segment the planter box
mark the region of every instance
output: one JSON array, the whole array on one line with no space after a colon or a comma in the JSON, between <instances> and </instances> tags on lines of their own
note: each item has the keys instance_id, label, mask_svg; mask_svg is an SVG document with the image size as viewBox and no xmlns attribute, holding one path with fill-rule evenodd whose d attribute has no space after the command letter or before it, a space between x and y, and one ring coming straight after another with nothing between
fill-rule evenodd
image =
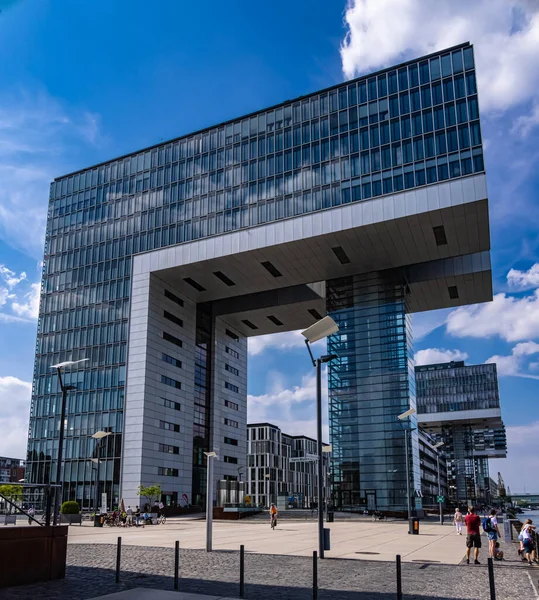
<instances>
[{"instance_id":1,"label":"planter box","mask_svg":"<svg viewBox=\"0 0 539 600\"><path fill-rule=\"evenodd\" d=\"M0 588L65 578L68 526L42 527L21 526L12 528L0 528L0 555L2 559L2 564L0 570Z\"/></svg>"},{"instance_id":2,"label":"planter box","mask_svg":"<svg viewBox=\"0 0 539 600\"><path fill-rule=\"evenodd\" d=\"M4 525L12 524L15 525L16 523L16 515L5 515L4 518Z\"/></svg>"},{"instance_id":3,"label":"planter box","mask_svg":"<svg viewBox=\"0 0 539 600\"><path fill-rule=\"evenodd\" d=\"M68 524L68 525L77 524L82 525L82 515L80 514L62 514L60 515L61 519L61 523Z\"/></svg>"}]
</instances>

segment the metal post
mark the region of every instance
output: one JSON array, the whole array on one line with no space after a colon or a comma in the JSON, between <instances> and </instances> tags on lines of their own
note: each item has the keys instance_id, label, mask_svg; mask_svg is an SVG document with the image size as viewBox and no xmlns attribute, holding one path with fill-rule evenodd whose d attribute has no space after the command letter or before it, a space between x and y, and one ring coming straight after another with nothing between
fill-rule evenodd
<instances>
[{"instance_id":1,"label":"metal post","mask_svg":"<svg viewBox=\"0 0 539 600\"><path fill-rule=\"evenodd\" d=\"M244 581L244 545L240 545L240 579L239 594L240 598L244 598L245 596Z\"/></svg>"},{"instance_id":2,"label":"metal post","mask_svg":"<svg viewBox=\"0 0 539 600\"><path fill-rule=\"evenodd\" d=\"M313 550L313 600L317 600L318 596L318 580L317 582L318 577L318 573L317 552Z\"/></svg>"},{"instance_id":3,"label":"metal post","mask_svg":"<svg viewBox=\"0 0 539 600\"><path fill-rule=\"evenodd\" d=\"M438 489L438 496L442 496L441 491L440 474L439 455L440 454L437 454L437 467ZM439 509L440 525L443 525L443 513L442 502L439 502Z\"/></svg>"},{"instance_id":4,"label":"metal post","mask_svg":"<svg viewBox=\"0 0 539 600\"><path fill-rule=\"evenodd\" d=\"M45 515L45 526L50 526L51 522L51 490L50 485L46 488L45 495L46 493Z\"/></svg>"},{"instance_id":5,"label":"metal post","mask_svg":"<svg viewBox=\"0 0 539 600\"><path fill-rule=\"evenodd\" d=\"M324 559L324 533L323 496L322 482L323 480L323 464L322 441L322 405L321 382L321 365L322 363L320 359L316 359L316 383L317 405L317 435L318 457L318 523L319 545L319 553L320 559Z\"/></svg>"},{"instance_id":6,"label":"metal post","mask_svg":"<svg viewBox=\"0 0 539 600\"><path fill-rule=\"evenodd\" d=\"M213 474L212 470L213 466L213 457L207 456L207 483L206 506L206 552L212 552L212 528L213 506Z\"/></svg>"},{"instance_id":7,"label":"metal post","mask_svg":"<svg viewBox=\"0 0 539 600\"><path fill-rule=\"evenodd\" d=\"M96 476L95 489L96 487L95 496L95 507L94 511L96 516L98 514L99 502L99 497L100 475L100 464L101 446L99 443L97 446L97 459Z\"/></svg>"},{"instance_id":8,"label":"metal post","mask_svg":"<svg viewBox=\"0 0 539 600\"><path fill-rule=\"evenodd\" d=\"M396 555L396 567L397 589L397 600L402 600L402 586L401 563L401 557L400 555Z\"/></svg>"},{"instance_id":9,"label":"metal post","mask_svg":"<svg viewBox=\"0 0 539 600\"><path fill-rule=\"evenodd\" d=\"M408 523L410 523L411 513L410 483L409 463L408 436L408 429L405 429L405 452L406 474L407 503L408 519Z\"/></svg>"},{"instance_id":10,"label":"metal post","mask_svg":"<svg viewBox=\"0 0 539 600\"><path fill-rule=\"evenodd\" d=\"M493 560L490 556L487 560L488 564L489 588L490 586L490 600L496 600L496 596L493 565Z\"/></svg>"},{"instance_id":11,"label":"metal post","mask_svg":"<svg viewBox=\"0 0 539 600\"><path fill-rule=\"evenodd\" d=\"M63 445L65 422L65 418L67 395L67 388L64 386L61 374L61 369L58 367L57 372L62 393L62 398L60 420L59 441L57 461L56 480L56 484L61 486L56 488L55 488L53 521L53 525L57 525L57 518L59 511L63 488L61 481L61 477L63 453Z\"/></svg>"},{"instance_id":12,"label":"metal post","mask_svg":"<svg viewBox=\"0 0 539 600\"><path fill-rule=\"evenodd\" d=\"M118 536L117 547L116 568L116 583L120 583L120 574L121 552L121 544L122 538Z\"/></svg>"},{"instance_id":13,"label":"metal post","mask_svg":"<svg viewBox=\"0 0 539 600\"><path fill-rule=\"evenodd\" d=\"M174 576L174 590L178 590L179 568L179 541L175 541L175 555Z\"/></svg>"}]
</instances>

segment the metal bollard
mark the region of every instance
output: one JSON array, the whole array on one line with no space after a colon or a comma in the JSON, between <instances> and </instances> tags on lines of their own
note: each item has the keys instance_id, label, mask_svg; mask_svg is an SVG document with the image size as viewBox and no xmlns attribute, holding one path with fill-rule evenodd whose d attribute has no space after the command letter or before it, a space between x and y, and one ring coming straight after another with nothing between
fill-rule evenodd
<instances>
[{"instance_id":1,"label":"metal bollard","mask_svg":"<svg viewBox=\"0 0 539 600\"><path fill-rule=\"evenodd\" d=\"M121 553L121 542L122 538L118 537L117 547L116 568L116 583L120 583L120 575Z\"/></svg>"},{"instance_id":2,"label":"metal bollard","mask_svg":"<svg viewBox=\"0 0 539 600\"><path fill-rule=\"evenodd\" d=\"M244 581L244 545L240 545L240 585L239 594L240 598L244 598L245 596Z\"/></svg>"},{"instance_id":3,"label":"metal bollard","mask_svg":"<svg viewBox=\"0 0 539 600\"><path fill-rule=\"evenodd\" d=\"M179 577L179 541L175 541L175 555L174 576L174 589L178 591Z\"/></svg>"},{"instance_id":4,"label":"metal bollard","mask_svg":"<svg viewBox=\"0 0 539 600\"><path fill-rule=\"evenodd\" d=\"M493 565L493 560L490 556L487 561L488 563L488 572L490 592L490 600L496 600L496 596Z\"/></svg>"},{"instance_id":5,"label":"metal bollard","mask_svg":"<svg viewBox=\"0 0 539 600\"><path fill-rule=\"evenodd\" d=\"M396 567L397 589L397 600L402 600L403 596L402 595L402 589L401 566L401 557L400 555L396 555Z\"/></svg>"},{"instance_id":6,"label":"metal bollard","mask_svg":"<svg viewBox=\"0 0 539 600\"><path fill-rule=\"evenodd\" d=\"M313 600L317 600L318 596L318 570L317 555L317 551L313 551Z\"/></svg>"}]
</instances>

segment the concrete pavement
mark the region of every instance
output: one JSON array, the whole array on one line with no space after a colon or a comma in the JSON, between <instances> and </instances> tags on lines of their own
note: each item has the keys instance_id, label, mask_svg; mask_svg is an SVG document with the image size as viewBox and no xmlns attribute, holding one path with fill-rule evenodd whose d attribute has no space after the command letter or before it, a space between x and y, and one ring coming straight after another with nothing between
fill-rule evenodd
<instances>
[{"instance_id":1,"label":"concrete pavement","mask_svg":"<svg viewBox=\"0 0 539 600\"><path fill-rule=\"evenodd\" d=\"M458 536L450 524L442 526L431 522L421 521L419 535L408 535L408 524L403 521L374 522L364 521L346 521L327 524L331 531L331 550L326 552L327 557L355 559L367 559L371 561L393 561L396 554L400 554L404 562L437 563L455 565L460 563L465 553L465 535ZM304 522L282 520L275 530L270 530L269 523L244 521L213 521L213 550L238 550L243 543L247 552L253 553L298 556L312 556L313 550L317 550L317 523L313 521ZM205 549L205 522L200 520L171 520L164 525L124 528L113 527L95 528L88 525L69 527L69 544L115 544L119 535L124 545L172 548L178 539L182 549ZM487 554L487 541L485 537L481 556L486 560Z\"/></svg>"}]
</instances>

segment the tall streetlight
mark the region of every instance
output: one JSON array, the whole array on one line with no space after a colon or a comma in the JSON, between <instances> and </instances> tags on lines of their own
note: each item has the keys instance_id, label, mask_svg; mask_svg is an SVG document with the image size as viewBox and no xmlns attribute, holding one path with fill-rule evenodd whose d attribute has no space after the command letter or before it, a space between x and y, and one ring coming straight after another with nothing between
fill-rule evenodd
<instances>
[{"instance_id":1,"label":"tall streetlight","mask_svg":"<svg viewBox=\"0 0 539 600\"><path fill-rule=\"evenodd\" d=\"M77 361L67 361L50 366L51 368L56 369L62 394L62 399L60 419L59 441L57 463L56 480L56 484L61 486L56 488L55 494L53 520L53 525L57 525L60 500L62 495L63 487L60 483L63 452L63 444L65 425L65 417L67 397L67 392L77 388L71 385L65 385L62 378L62 368L69 367L85 362L90 359L85 358Z\"/></svg>"},{"instance_id":2,"label":"tall streetlight","mask_svg":"<svg viewBox=\"0 0 539 600\"><path fill-rule=\"evenodd\" d=\"M405 453L406 475L407 503L407 511L409 527L409 534L410 532L411 505L410 482L409 460L408 439L408 432L411 431L409 424L409 420L412 415L416 413L416 411L413 407L409 409L397 417L402 426L404 430L405 436ZM408 423L408 428L404 424L406 419Z\"/></svg>"},{"instance_id":3,"label":"tall streetlight","mask_svg":"<svg viewBox=\"0 0 539 600\"><path fill-rule=\"evenodd\" d=\"M104 446L104 440L113 433L111 432L99 431L95 433L90 437L96 440L96 457L91 460L97 464L96 471L95 493L94 504L94 512L97 518L97 511L99 504L99 496L100 474L100 466L102 450ZM94 526L97 526L97 521L98 520L94 519Z\"/></svg>"},{"instance_id":4,"label":"tall streetlight","mask_svg":"<svg viewBox=\"0 0 539 600\"><path fill-rule=\"evenodd\" d=\"M326 513L326 521L327 519L327 514L329 510L328 493L328 467L329 457L328 460L324 461L324 505ZM322 450L323 454L332 454L332 445L324 445Z\"/></svg>"},{"instance_id":5,"label":"tall streetlight","mask_svg":"<svg viewBox=\"0 0 539 600\"><path fill-rule=\"evenodd\" d=\"M433 446L435 450L437 450L436 456L437 462L437 474L439 503L439 507L440 525L443 525L443 512L442 503L439 498L442 496L441 492L440 471L439 456L440 454L438 450L441 446L445 445L443 441L440 441Z\"/></svg>"},{"instance_id":6,"label":"tall streetlight","mask_svg":"<svg viewBox=\"0 0 539 600\"><path fill-rule=\"evenodd\" d=\"M212 531L213 509L213 459L218 459L217 453L213 451L204 453L207 458L207 482L206 505L206 552L212 552Z\"/></svg>"},{"instance_id":7,"label":"tall streetlight","mask_svg":"<svg viewBox=\"0 0 539 600\"><path fill-rule=\"evenodd\" d=\"M337 323L328 315L302 332L313 365L316 369L316 388L317 410L317 431L318 477L318 523L319 545L319 555L320 559L324 559L324 528L323 523L324 519L322 506L323 504L323 491L322 487L323 475L323 456L322 433L322 406L321 383L321 365L339 357L335 354L324 355L314 360L310 345L337 332L339 328Z\"/></svg>"},{"instance_id":8,"label":"tall streetlight","mask_svg":"<svg viewBox=\"0 0 539 600\"><path fill-rule=\"evenodd\" d=\"M264 476L266 484L265 486L266 492L266 502L269 509L270 506L270 482L271 474L267 472Z\"/></svg>"}]
</instances>

